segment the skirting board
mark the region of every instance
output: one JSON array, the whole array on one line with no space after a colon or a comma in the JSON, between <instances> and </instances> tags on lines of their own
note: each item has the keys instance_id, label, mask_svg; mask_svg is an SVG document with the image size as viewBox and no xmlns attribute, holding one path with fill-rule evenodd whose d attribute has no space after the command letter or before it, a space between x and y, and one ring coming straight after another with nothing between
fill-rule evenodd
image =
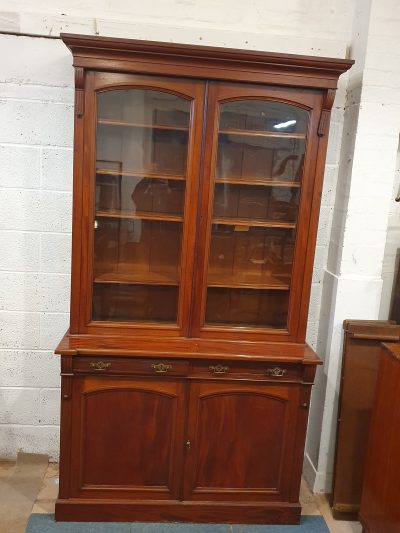
<instances>
[{"instance_id":1,"label":"skirting board","mask_svg":"<svg viewBox=\"0 0 400 533\"><path fill-rule=\"evenodd\" d=\"M242 502L203 502L131 501L90 500L74 499L63 500L59 499L56 503L55 514L56 521L63 521L100 522L104 521L129 522L139 521L144 522L173 521L208 523L277 524L298 524L300 520L301 508L300 503Z\"/></svg>"},{"instance_id":2,"label":"skirting board","mask_svg":"<svg viewBox=\"0 0 400 533\"><path fill-rule=\"evenodd\" d=\"M304 457L303 468L303 476L310 488L313 493L321 493L328 494L332 491L332 486L333 474L325 472L318 472L315 467L308 454L306 453Z\"/></svg>"}]
</instances>

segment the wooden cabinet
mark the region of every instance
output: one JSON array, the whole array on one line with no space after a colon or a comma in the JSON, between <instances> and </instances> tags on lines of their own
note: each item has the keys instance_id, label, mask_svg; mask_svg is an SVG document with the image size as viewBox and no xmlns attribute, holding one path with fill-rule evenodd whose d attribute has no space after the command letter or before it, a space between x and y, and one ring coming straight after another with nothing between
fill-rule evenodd
<instances>
[{"instance_id":1,"label":"wooden cabinet","mask_svg":"<svg viewBox=\"0 0 400 533\"><path fill-rule=\"evenodd\" d=\"M143 378L105 379L94 377L82 377L75 380L73 386L72 415L75 421L72 430L71 455L71 467L77 474L72 480L72 497L91 498L109 498L117 495L122 498L177 499L179 494L182 453L184 409L184 393L183 384L174 380L164 381Z\"/></svg>"},{"instance_id":2,"label":"wooden cabinet","mask_svg":"<svg viewBox=\"0 0 400 533\"><path fill-rule=\"evenodd\" d=\"M331 497L332 513L337 520L357 520L360 508L361 497L365 467L365 458L370 427L370 421L375 392L377 375L382 342L394 342L400 340L400 326L393 321L345 320L343 324L344 334L340 393L339 401L333 486Z\"/></svg>"},{"instance_id":3,"label":"wooden cabinet","mask_svg":"<svg viewBox=\"0 0 400 533\"><path fill-rule=\"evenodd\" d=\"M209 500L276 501L288 499L292 465L298 405L298 388L286 384L272 385L237 382L211 382L204 381L191 384L190 391L188 425L187 431L189 447L187 454L185 482L185 500Z\"/></svg>"},{"instance_id":4,"label":"wooden cabinet","mask_svg":"<svg viewBox=\"0 0 400 533\"><path fill-rule=\"evenodd\" d=\"M310 391L318 359L304 341L317 222L330 113L338 76L350 67L351 61L84 36L62 35L73 54L76 77L72 285L70 329L55 352L62 356L62 393L60 493L55 515L62 520L168 520L296 523L300 512L298 497Z\"/></svg>"},{"instance_id":5,"label":"wooden cabinet","mask_svg":"<svg viewBox=\"0 0 400 533\"><path fill-rule=\"evenodd\" d=\"M400 436L400 405L398 401L400 390L400 343L383 345L380 356L379 369L370 429L366 459L360 513L360 520L363 526L363 533L398 533L400 529L400 509L399 505L400 491L400 462L399 458Z\"/></svg>"}]
</instances>

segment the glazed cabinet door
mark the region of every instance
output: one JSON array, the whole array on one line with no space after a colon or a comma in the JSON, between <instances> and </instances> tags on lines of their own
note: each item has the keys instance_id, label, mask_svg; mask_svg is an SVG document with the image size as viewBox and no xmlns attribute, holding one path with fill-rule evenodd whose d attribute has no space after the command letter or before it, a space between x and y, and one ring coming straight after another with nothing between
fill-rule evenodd
<instances>
[{"instance_id":1,"label":"glazed cabinet door","mask_svg":"<svg viewBox=\"0 0 400 533\"><path fill-rule=\"evenodd\" d=\"M296 429L296 415L298 407L298 387L289 385L272 385L249 383L225 383L205 381L191 384L190 393L188 435L186 450L185 500L264 500L275 501L289 498L291 473L294 457L294 445Z\"/></svg>"},{"instance_id":2,"label":"glazed cabinet door","mask_svg":"<svg viewBox=\"0 0 400 533\"><path fill-rule=\"evenodd\" d=\"M135 330L161 330L161 335L177 335L186 333L193 267L204 92L204 83L190 80L90 72L88 76L85 115L85 136L83 186L83 209L87 227L83 227L83 262L88 261L82 271L81 327L98 332L118 328L124 332Z\"/></svg>"},{"instance_id":3,"label":"glazed cabinet door","mask_svg":"<svg viewBox=\"0 0 400 533\"><path fill-rule=\"evenodd\" d=\"M182 473L181 459L183 452L183 406L184 396L182 383L174 380L129 379L85 377L74 379L72 415L72 444L70 452L71 470L74 474L71 479L71 497L94 498L135 498L164 500L169 499L178 499Z\"/></svg>"},{"instance_id":4,"label":"glazed cabinet door","mask_svg":"<svg viewBox=\"0 0 400 533\"><path fill-rule=\"evenodd\" d=\"M199 263L197 282L197 293L201 301L195 310L194 328L200 336L215 337L265 339L265 333L275 340L283 340L297 337L301 305L308 305L303 296L303 285L310 283L310 265L306 271L306 257L313 257L313 241L308 242L309 226L313 203L319 201L318 188L315 184L315 164L318 145L317 126L321 110L322 96L316 92L281 88L211 83L207 103L207 124L204 173L201 208L203 216L200 230Z\"/></svg>"}]
</instances>

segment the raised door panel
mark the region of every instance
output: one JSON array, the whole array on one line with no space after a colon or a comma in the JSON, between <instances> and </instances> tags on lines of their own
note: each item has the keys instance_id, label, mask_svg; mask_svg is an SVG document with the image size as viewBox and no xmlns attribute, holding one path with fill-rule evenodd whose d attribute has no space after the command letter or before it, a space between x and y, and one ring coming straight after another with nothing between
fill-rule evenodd
<instances>
[{"instance_id":1,"label":"raised door panel","mask_svg":"<svg viewBox=\"0 0 400 533\"><path fill-rule=\"evenodd\" d=\"M360 520L367 533L398 533L400 529L400 509L399 505L400 493L400 464L399 460L400 434L400 405L398 401L400 394L400 366L399 355L395 344L389 344L381 350L378 375L373 408L365 466L365 471L360 512Z\"/></svg>"},{"instance_id":2,"label":"raised door panel","mask_svg":"<svg viewBox=\"0 0 400 533\"><path fill-rule=\"evenodd\" d=\"M90 73L87 82L85 125L85 137L87 145L84 154L83 202L84 216L88 223L83 230L83 267L82 272L81 326L89 331L94 329L98 332L113 328L143 330L162 329L163 335L177 335L186 332L191 290L189 282L193 274L194 244L198 191L198 181L204 97L204 83L186 80L102 73Z\"/></svg>"},{"instance_id":3,"label":"raised door panel","mask_svg":"<svg viewBox=\"0 0 400 533\"><path fill-rule=\"evenodd\" d=\"M210 337L265 338L265 335L282 340L298 336L299 317L302 300L309 290L303 291L306 258L309 251L309 227L313 202L319 202L318 187L314 187L316 157L318 145L317 126L321 110L322 94L315 91L298 91L273 87L261 87L211 83L207 103L207 125L204 172L201 206L203 212L198 259L197 294L201 303L195 307L193 325L198 335Z\"/></svg>"},{"instance_id":4,"label":"raised door panel","mask_svg":"<svg viewBox=\"0 0 400 533\"><path fill-rule=\"evenodd\" d=\"M298 390L296 386L284 386L204 382L191 384L190 395L185 482L185 499L192 500L208 499L231 500L282 500L288 497L295 432Z\"/></svg>"},{"instance_id":5,"label":"raised door panel","mask_svg":"<svg viewBox=\"0 0 400 533\"><path fill-rule=\"evenodd\" d=\"M73 428L71 458L72 470L77 474L73 476L72 496L106 498L112 496L123 498L165 499L178 499L183 445L183 385L176 381L129 380L125 379L95 378L77 378L74 385L73 398Z\"/></svg>"}]
</instances>

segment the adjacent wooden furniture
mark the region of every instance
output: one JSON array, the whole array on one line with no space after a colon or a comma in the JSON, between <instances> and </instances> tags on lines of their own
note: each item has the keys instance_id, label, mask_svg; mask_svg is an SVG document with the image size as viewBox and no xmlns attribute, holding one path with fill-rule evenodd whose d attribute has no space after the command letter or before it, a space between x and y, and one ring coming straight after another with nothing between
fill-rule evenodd
<instances>
[{"instance_id":1,"label":"adjacent wooden furniture","mask_svg":"<svg viewBox=\"0 0 400 533\"><path fill-rule=\"evenodd\" d=\"M318 358L305 342L308 303L330 113L338 77L351 66L352 61L73 35L61 36L73 54L76 77L72 286L70 329L55 352L61 355L62 391L60 490L55 512L57 520L166 520L297 523L300 513L298 498L310 393Z\"/></svg>"},{"instance_id":2,"label":"adjacent wooden furniture","mask_svg":"<svg viewBox=\"0 0 400 533\"><path fill-rule=\"evenodd\" d=\"M364 533L398 533L400 529L400 460L399 456L400 442L400 343L382 345L377 385L371 422L371 427L366 458L360 517Z\"/></svg>"},{"instance_id":3,"label":"adjacent wooden furniture","mask_svg":"<svg viewBox=\"0 0 400 533\"><path fill-rule=\"evenodd\" d=\"M331 499L332 511L335 518L343 520L357 520L360 506L363 480L364 464L370 425L370 419L374 398L381 345L383 341L400 341L400 326L390 321L345 320L343 325L344 329L344 343L342 363L340 397L339 402L333 489Z\"/></svg>"},{"instance_id":4,"label":"adjacent wooden furniture","mask_svg":"<svg viewBox=\"0 0 400 533\"><path fill-rule=\"evenodd\" d=\"M400 324L400 249L397 249L396 254L396 262L397 268L394 277L392 289L391 302L389 318ZM399 196L396 199L397 203L400 200Z\"/></svg>"}]
</instances>

